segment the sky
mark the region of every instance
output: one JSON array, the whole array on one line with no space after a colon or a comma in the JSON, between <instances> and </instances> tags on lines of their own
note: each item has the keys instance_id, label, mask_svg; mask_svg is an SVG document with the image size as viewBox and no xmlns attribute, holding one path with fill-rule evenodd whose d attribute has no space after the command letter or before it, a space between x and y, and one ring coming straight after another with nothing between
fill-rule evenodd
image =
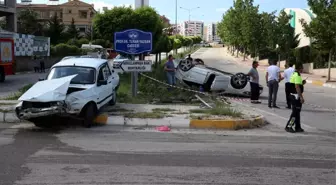
<instances>
[{"instance_id":1,"label":"sky","mask_svg":"<svg viewBox=\"0 0 336 185\"><path fill-rule=\"evenodd\" d=\"M178 8L177 14L178 22L185 21L189 19L189 14L186 10L181 8L195 9L191 11L191 20L198 20L207 23L213 22L217 22L221 20L223 13L229 8L233 5L233 0L177 0ZM308 8L307 0L255 0L254 4L259 6L260 11L271 12L275 10L278 12L284 8ZM149 5L157 10L159 14L164 15L170 19L171 23L175 23L175 0L149 0ZM100 9L104 7L112 8L114 6L120 6L124 5L129 6L134 6L134 0L81 0L83 1L95 5L95 10ZM47 3L49 0L31 0L35 3ZM61 3L68 1L66 0L60 0ZM19 2L21 1L17 0Z\"/></svg>"}]
</instances>

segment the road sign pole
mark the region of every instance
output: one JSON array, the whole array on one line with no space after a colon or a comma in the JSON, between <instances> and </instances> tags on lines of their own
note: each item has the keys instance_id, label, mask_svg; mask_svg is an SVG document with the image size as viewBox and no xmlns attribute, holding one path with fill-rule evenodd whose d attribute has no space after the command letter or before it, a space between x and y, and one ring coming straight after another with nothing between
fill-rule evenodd
<instances>
[{"instance_id":1,"label":"road sign pole","mask_svg":"<svg viewBox=\"0 0 336 185\"><path fill-rule=\"evenodd\" d=\"M131 77L132 93L132 97L136 97L137 96L138 82L138 72L133 72L131 73ZM135 60L135 56L133 55L132 54L132 58L133 62Z\"/></svg>"}]
</instances>

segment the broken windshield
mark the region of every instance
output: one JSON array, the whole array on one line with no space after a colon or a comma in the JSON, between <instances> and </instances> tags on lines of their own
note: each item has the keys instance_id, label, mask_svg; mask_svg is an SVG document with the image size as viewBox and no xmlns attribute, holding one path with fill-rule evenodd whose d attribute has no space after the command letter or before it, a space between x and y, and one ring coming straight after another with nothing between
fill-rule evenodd
<instances>
[{"instance_id":1,"label":"broken windshield","mask_svg":"<svg viewBox=\"0 0 336 185\"><path fill-rule=\"evenodd\" d=\"M56 79L77 74L77 76L76 77L72 79L71 84L94 84L95 82L95 70L96 69L87 67L69 66L66 66L62 67L56 67L51 70L49 74L47 80Z\"/></svg>"}]
</instances>

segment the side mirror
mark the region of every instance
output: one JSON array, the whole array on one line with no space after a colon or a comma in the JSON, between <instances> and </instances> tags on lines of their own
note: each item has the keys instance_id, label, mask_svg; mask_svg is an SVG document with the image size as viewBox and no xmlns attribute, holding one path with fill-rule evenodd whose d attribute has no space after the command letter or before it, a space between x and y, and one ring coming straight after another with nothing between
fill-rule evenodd
<instances>
[{"instance_id":1,"label":"side mirror","mask_svg":"<svg viewBox=\"0 0 336 185\"><path fill-rule=\"evenodd\" d=\"M97 82L97 86L107 85L107 80L100 80Z\"/></svg>"},{"instance_id":2,"label":"side mirror","mask_svg":"<svg viewBox=\"0 0 336 185\"><path fill-rule=\"evenodd\" d=\"M42 78L39 78L38 82L39 81L44 81L46 79Z\"/></svg>"}]
</instances>

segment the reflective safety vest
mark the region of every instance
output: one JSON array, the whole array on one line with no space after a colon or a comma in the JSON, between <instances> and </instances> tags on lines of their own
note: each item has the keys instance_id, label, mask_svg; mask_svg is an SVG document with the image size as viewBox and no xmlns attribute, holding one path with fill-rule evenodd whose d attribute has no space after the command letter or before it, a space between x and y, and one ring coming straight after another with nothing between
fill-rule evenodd
<instances>
[{"instance_id":1,"label":"reflective safety vest","mask_svg":"<svg viewBox=\"0 0 336 185\"><path fill-rule=\"evenodd\" d=\"M302 78L299 72L295 71L291 76L290 79L290 83L291 89L290 87L290 92L294 94L297 94L296 90L295 85L299 85L302 93L303 93L304 89L303 82Z\"/></svg>"}]
</instances>

